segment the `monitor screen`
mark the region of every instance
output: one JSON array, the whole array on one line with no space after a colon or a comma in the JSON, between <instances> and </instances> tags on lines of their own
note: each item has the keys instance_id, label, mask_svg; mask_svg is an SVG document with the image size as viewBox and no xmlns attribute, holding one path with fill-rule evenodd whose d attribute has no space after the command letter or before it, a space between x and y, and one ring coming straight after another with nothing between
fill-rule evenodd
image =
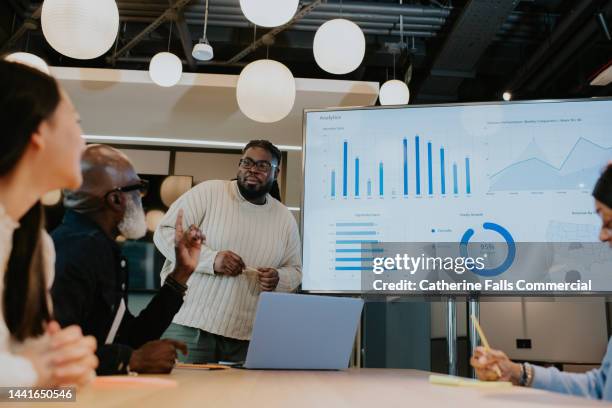
<instances>
[{"instance_id":1,"label":"monitor screen","mask_svg":"<svg viewBox=\"0 0 612 408\"><path fill-rule=\"evenodd\" d=\"M583 100L344 109L304 112L304 188L302 222L303 246L303 289L307 291L356 292L361 290L361 275L368 267L362 262L373 257L371 244L386 242L459 242L469 229L479 241L497 240L505 234L517 242L597 242L599 223L591 193L594 184L605 165L612 159L612 101L603 99Z\"/></svg>"}]
</instances>

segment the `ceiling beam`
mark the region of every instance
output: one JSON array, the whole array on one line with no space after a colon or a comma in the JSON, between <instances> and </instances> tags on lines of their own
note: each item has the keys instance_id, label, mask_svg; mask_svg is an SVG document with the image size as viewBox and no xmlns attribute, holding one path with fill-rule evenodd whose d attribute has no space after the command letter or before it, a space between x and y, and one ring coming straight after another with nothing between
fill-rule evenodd
<instances>
[{"instance_id":1,"label":"ceiling beam","mask_svg":"<svg viewBox=\"0 0 612 408\"><path fill-rule=\"evenodd\" d=\"M177 13L181 11L183 7L187 5L192 0L177 0L174 4L167 9L157 18L144 29L130 41L120 49L112 54L114 55L107 58L107 62L114 64L118 58L125 54L140 42L144 38L164 23L176 17Z\"/></svg>"},{"instance_id":2,"label":"ceiling beam","mask_svg":"<svg viewBox=\"0 0 612 408\"><path fill-rule=\"evenodd\" d=\"M178 33L187 63L191 71L196 71L196 65L195 60L192 55L193 43L192 37L186 21L183 10L181 10L176 13L174 20L175 25Z\"/></svg>"},{"instance_id":3,"label":"ceiling beam","mask_svg":"<svg viewBox=\"0 0 612 408\"><path fill-rule=\"evenodd\" d=\"M40 18L42 10L42 3L38 8L34 10L32 14L29 18L25 19L23 23L14 33L2 46L0 49L0 53L10 50L17 42L24 35L29 31L38 29L39 26L38 21Z\"/></svg>"},{"instance_id":4,"label":"ceiling beam","mask_svg":"<svg viewBox=\"0 0 612 408\"><path fill-rule=\"evenodd\" d=\"M566 17L562 19L552 33L521 67L507 84L505 88L514 92L527 87L528 83L538 72L542 67L549 66L549 61L551 58L556 59L555 54L560 50L567 50L569 43L573 44L576 36L576 28L589 16L596 6L595 1L590 0L588 1L576 2L576 7L570 11ZM572 52L576 48L571 48ZM528 87L533 90L532 86Z\"/></svg>"},{"instance_id":5,"label":"ceiling beam","mask_svg":"<svg viewBox=\"0 0 612 408\"><path fill-rule=\"evenodd\" d=\"M236 63L261 46L266 42L273 40L276 35L292 26L293 25L309 13L323 2L323 0L316 0L301 8L290 21L283 25L275 28L265 34L252 44L241 51L228 60L227 63Z\"/></svg>"},{"instance_id":6,"label":"ceiling beam","mask_svg":"<svg viewBox=\"0 0 612 408\"><path fill-rule=\"evenodd\" d=\"M428 77L423 82L417 94L417 100L419 100L419 94L447 96L457 97L458 88L464 80L475 76L477 64L491 43L495 41L496 36L515 8L521 0L470 0L461 13L435 59Z\"/></svg>"}]
</instances>

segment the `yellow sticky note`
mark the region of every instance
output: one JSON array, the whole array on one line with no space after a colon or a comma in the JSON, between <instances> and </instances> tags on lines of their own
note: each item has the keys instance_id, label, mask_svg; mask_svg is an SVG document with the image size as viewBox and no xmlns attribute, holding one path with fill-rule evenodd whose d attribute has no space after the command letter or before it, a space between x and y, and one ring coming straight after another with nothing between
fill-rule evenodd
<instances>
[{"instance_id":1,"label":"yellow sticky note","mask_svg":"<svg viewBox=\"0 0 612 408\"><path fill-rule=\"evenodd\" d=\"M482 381L474 379L453 376L441 375L437 375L433 374L429 376L429 381L431 384L453 386L471 387L484 388L503 388L512 386L512 382L498 381L495 382L491 381Z\"/></svg>"}]
</instances>

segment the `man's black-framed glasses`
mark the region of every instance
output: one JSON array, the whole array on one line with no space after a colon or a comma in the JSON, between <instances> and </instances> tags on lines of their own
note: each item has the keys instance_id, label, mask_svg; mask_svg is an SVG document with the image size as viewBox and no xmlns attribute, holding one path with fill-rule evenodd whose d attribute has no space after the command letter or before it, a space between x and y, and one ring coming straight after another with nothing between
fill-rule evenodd
<instances>
[{"instance_id":1,"label":"man's black-framed glasses","mask_svg":"<svg viewBox=\"0 0 612 408\"><path fill-rule=\"evenodd\" d=\"M126 186L120 187L116 187L111 190L105 194L105 197L114 192L129 192L138 190L141 197L146 196L149 186L149 180L140 179L138 183L133 184Z\"/></svg>"},{"instance_id":2,"label":"man's black-framed glasses","mask_svg":"<svg viewBox=\"0 0 612 408\"><path fill-rule=\"evenodd\" d=\"M255 161L249 158L244 158L239 161L239 166L244 169L250 170L254 167L259 171L268 173L272 169L277 167L277 165L270 162L266 160Z\"/></svg>"}]
</instances>

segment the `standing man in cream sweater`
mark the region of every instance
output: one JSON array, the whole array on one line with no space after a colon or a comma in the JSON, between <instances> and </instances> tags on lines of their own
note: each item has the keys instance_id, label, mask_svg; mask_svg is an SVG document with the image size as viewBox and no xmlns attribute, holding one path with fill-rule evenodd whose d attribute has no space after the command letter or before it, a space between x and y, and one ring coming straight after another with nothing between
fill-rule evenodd
<instances>
[{"instance_id":1,"label":"standing man in cream sweater","mask_svg":"<svg viewBox=\"0 0 612 408\"><path fill-rule=\"evenodd\" d=\"M214 180L201 183L186 193L173 204L159 225L154 235L154 243L166 258L161 274L162 282L174 267L174 229L178 208L184 209L184 225L195 224L207 235L207 242L202 247L200 261L188 283L189 288L183 305L164 336L187 342L189 350L185 362L241 361L245 360L259 294L263 291L291 292L301 284L301 247L297 224L287 208L269 194L279 172L281 153L271 142L256 139L246 144L239 165L237 180L231 181ZM247 273L246 268L256 269L258 273Z\"/></svg>"}]
</instances>

